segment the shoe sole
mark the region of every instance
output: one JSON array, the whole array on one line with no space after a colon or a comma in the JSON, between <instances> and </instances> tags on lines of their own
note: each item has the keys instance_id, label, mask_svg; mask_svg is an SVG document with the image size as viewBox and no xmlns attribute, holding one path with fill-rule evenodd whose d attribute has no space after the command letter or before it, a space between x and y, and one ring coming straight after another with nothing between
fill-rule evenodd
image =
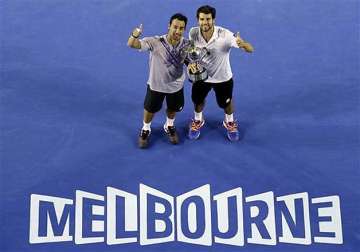
<instances>
[{"instance_id":1,"label":"shoe sole","mask_svg":"<svg viewBox=\"0 0 360 252\"><path fill-rule=\"evenodd\" d=\"M174 138L170 138L169 136L170 143L174 144L175 145L179 143L179 141L178 137Z\"/></svg>"},{"instance_id":2,"label":"shoe sole","mask_svg":"<svg viewBox=\"0 0 360 252\"><path fill-rule=\"evenodd\" d=\"M139 148L144 149L148 147L148 141L145 141L139 140L138 145Z\"/></svg>"},{"instance_id":3,"label":"shoe sole","mask_svg":"<svg viewBox=\"0 0 360 252\"><path fill-rule=\"evenodd\" d=\"M196 137L191 137L189 132L188 134L188 138L191 140L197 140L200 136L200 130L198 134L199 135L194 136Z\"/></svg>"}]
</instances>

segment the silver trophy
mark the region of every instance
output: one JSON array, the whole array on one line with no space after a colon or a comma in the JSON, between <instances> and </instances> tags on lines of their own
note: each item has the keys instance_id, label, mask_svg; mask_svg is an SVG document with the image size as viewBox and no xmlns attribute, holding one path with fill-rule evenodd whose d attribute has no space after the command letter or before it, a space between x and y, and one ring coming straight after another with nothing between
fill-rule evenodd
<instances>
[{"instance_id":1,"label":"silver trophy","mask_svg":"<svg viewBox=\"0 0 360 252\"><path fill-rule=\"evenodd\" d=\"M204 47L204 48L195 47L195 46L191 40L191 45L187 51L187 57L189 61L189 64L196 64L196 71L194 72L190 69L188 69L188 72L189 80L193 83L200 81L204 81L208 78L208 74L206 68L202 65L204 64L202 60L207 55L209 55L209 51Z\"/></svg>"}]
</instances>

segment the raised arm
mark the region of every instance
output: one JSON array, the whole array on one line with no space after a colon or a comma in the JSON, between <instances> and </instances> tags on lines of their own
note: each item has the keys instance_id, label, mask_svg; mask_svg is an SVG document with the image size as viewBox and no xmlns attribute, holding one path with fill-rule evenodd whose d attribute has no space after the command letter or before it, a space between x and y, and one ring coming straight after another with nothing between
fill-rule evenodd
<instances>
[{"instance_id":1,"label":"raised arm","mask_svg":"<svg viewBox=\"0 0 360 252\"><path fill-rule=\"evenodd\" d=\"M128 40L127 45L132 48L137 49L141 49L141 44L139 39L141 35L143 27L142 28L142 24L140 24L140 26L135 28L132 32Z\"/></svg>"},{"instance_id":2,"label":"raised arm","mask_svg":"<svg viewBox=\"0 0 360 252\"><path fill-rule=\"evenodd\" d=\"M246 52L251 53L255 50L254 49L251 44L245 41L240 37L240 33L238 32L237 31L236 38L236 42L239 48L241 48L245 50Z\"/></svg>"}]
</instances>

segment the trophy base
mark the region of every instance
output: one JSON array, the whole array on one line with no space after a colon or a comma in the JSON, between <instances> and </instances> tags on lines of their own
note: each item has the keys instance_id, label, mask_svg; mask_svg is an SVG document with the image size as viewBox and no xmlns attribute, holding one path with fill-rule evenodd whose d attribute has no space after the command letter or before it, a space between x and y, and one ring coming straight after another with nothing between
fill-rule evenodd
<instances>
[{"instance_id":1,"label":"trophy base","mask_svg":"<svg viewBox=\"0 0 360 252\"><path fill-rule=\"evenodd\" d=\"M195 73L193 73L189 72L189 81L193 83L200 81L206 81L204 80L208 79L208 74L206 70L207 69L203 69L202 71Z\"/></svg>"}]
</instances>

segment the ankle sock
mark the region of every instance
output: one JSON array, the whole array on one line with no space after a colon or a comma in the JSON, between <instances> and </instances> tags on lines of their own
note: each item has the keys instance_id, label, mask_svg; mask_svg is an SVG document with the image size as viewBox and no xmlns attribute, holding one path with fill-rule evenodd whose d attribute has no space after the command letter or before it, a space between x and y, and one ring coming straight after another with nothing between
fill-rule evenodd
<instances>
[{"instance_id":1,"label":"ankle sock","mask_svg":"<svg viewBox=\"0 0 360 252\"><path fill-rule=\"evenodd\" d=\"M194 112L194 118L196 121L200 121L203 120L203 116L202 112L196 113L198 112Z\"/></svg>"}]
</instances>

